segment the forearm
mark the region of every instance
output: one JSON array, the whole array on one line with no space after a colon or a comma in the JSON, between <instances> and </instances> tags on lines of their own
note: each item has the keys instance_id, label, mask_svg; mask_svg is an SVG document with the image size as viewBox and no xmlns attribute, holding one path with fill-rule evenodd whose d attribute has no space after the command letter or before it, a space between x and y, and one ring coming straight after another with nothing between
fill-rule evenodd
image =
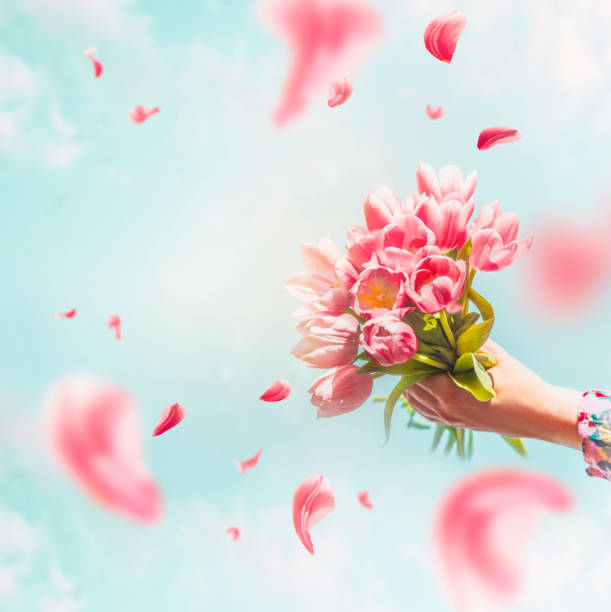
<instances>
[{"instance_id":1,"label":"forearm","mask_svg":"<svg viewBox=\"0 0 611 612\"><path fill-rule=\"evenodd\" d=\"M545 400L535 425L535 437L545 441L581 450L581 439L578 431L577 422L581 392L563 387L549 385Z\"/></svg>"}]
</instances>

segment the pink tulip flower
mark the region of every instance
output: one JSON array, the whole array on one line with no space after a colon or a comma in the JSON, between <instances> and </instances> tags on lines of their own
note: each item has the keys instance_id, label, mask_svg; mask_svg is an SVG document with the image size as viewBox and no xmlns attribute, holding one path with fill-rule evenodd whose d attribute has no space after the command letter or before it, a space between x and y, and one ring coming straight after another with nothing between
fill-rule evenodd
<instances>
[{"instance_id":1,"label":"pink tulip flower","mask_svg":"<svg viewBox=\"0 0 611 612\"><path fill-rule=\"evenodd\" d=\"M298 319L306 319L327 316L338 317L345 313L346 309L352 304L353 298L350 292L341 287L331 289L321 298L315 299L300 306L292 315Z\"/></svg>"},{"instance_id":2,"label":"pink tulip flower","mask_svg":"<svg viewBox=\"0 0 611 612\"><path fill-rule=\"evenodd\" d=\"M516 213L503 213L500 201L495 201L484 207L474 221L469 226L468 230L472 240L472 250L470 258L470 265L479 271L496 271L504 269L529 250L533 241L533 236L529 235L521 240L516 240L519 230L519 219Z\"/></svg>"},{"instance_id":3,"label":"pink tulip flower","mask_svg":"<svg viewBox=\"0 0 611 612\"><path fill-rule=\"evenodd\" d=\"M439 203L448 200L459 200L462 204L466 203L470 200L474 193L477 181L477 174L474 170L465 180L461 171L457 166L449 165L443 167L437 175L431 166L420 162L416 172L416 178L417 188L419 193L431 196Z\"/></svg>"},{"instance_id":4,"label":"pink tulip flower","mask_svg":"<svg viewBox=\"0 0 611 612\"><path fill-rule=\"evenodd\" d=\"M382 366L389 366L409 361L417 351L418 345L417 337L412 327L403 321L399 313L395 312L390 312L370 319L363 327L361 339L361 344L366 353Z\"/></svg>"},{"instance_id":5,"label":"pink tulip flower","mask_svg":"<svg viewBox=\"0 0 611 612\"><path fill-rule=\"evenodd\" d=\"M390 187L382 185L374 187L372 191L368 194L364 204L364 212L367 229L370 231L381 229L391 222L395 216L404 213L403 205L400 199Z\"/></svg>"},{"instance_id":6,"label":"pink tulip flower","mask_svg":"<svg viewBox=\"0 0 611 612\"><path fill-rule=\"evenodd\" d=\"M451 311L455 311L458 307L455 302L462 296L465 286L466 264L463 260L455 261L448 257L437 255L432 255L422 259L417 263L415 271L410 275L406 288L407 295L420 310L426 313L437 313L447 308Z\"/></svg>"},{"instance_id":7,"label":"pink tulip flower","mask_svg":"<svg viewBox=\"0 0 611 612\"><path fill-rule=\"evenodd\" d=\"M373 380L370 374L359 374L357 365L346 365L335 368L315 381L307 391L312 394L311 403L318 408L318 417L333 417L353 411L362 405L370 395L373 387Z\"/></svg>"},{"instance_id":8,"label":"pink tulip flower","mask_svg":"<svg viewBox=\"0 0 611 612\"><path fill-rule=\"evenodd\" d=\"M465 204L456 199L446 199L438 204L431 196L421 200L416 206L414 213L432 232L435 237L435 244L443 251L450 250L455 247L459 249L465 242L467 238L467 226L474 209L474 199L470 198Z\"/></svg>"},{"instance_id":9,"label":"pink tulip flower","mask_svg":"<svg viewBox=\"0 0 611 612\"><path fill-rule=\"evenodd\" d=\"M359 323L351 314L344 314L338 317L323 317L308 319L298 324L297 330L304 335L303 339L290 351L306 366L318 368L328 368L350 364L357 357L359 342Z\"/></svg>"},{"instance_id":10,"label":"pink tulip flower","mask_svg":"<svg viewBox=\"0 0 611 612\"><path fill-rule=\"evenodd\" d=\"M360 275L352 290L355 299L354 308L358 314L366 317L373 316L388 311L405 307L407 300L404 287L405 277L404 272L396 272L379 264L374 254L371 262Z\"/></svg>"}]
</instances>

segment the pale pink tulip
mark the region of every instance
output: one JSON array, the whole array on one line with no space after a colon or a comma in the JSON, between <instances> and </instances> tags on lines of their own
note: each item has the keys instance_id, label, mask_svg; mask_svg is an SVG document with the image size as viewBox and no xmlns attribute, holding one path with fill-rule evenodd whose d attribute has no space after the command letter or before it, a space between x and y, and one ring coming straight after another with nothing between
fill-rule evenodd
<instances>
[{"instance_id":1,"label":"pale pink tulip","mask_svg":"<svg viewBox=\"0 0 611 612\"><path fill-rule=\"evenodd\" d=\"M440 119L443 115L443 107L436 107L436 108L429 106L431 105L426 105L426 112L428 116L430 119L435 120Z\"/></svg>"},{"instance_id":2,"label":"pale pink tulip","mask_svg":"<svg viewBox=\"0 0 611 612\"><path fill-rule=\"evenodd\" d=\"M90 58L92 62L94 69L94 78L100 77L103 71L103 67L101 63L96 59L92 56L95 52L95 47L84 50L84 55Z\"/></svg>"},{"instance_id":3,"label":"pale pink tulip","mask_svg":"<svg viewBox=\"0 0 611 612\"><path fill-rule=\"evenodd\" d=\"M373 506L370 499L370 494L366 491L362 491L357 494L357 498L359 502L360 502L362 506L368 509L373 509Z\"/></svg>"},{"instance_id":4,"label":"pale pink tulip","mask_svg":"<svg viewBox=\"0 0 611 612\"><path fill-rule=\"evenodd\" d=\"M72 319L75 317L76 313L76 309L71 309L71 310L61 313L63 312L56 312L55 315L57 319L61 318Z\"/></svg>"},{"instance_id":5,"label":"pale pink tulip","mask_svg":"<svg viewBox=\"0 0 611 612\"><path fill-rule=\"evenodd\" d=\"M108 326L109 329L114 330L115 336L117 340L121 338L121 333L120 329L121 325L121 318L117 315L109 315Z\"/></svg>"},{"instance_id":6,"label":"pale pink tulip","mask_svg":"<svg viewBox=\"0 0 611 612\"><path fill-rule=\"evenodd\" d=\"M47 398L45 408L49 442L58 459L67 471L92 498L111 509L140 521L156 521L161 513L161 495L159 489L145 469L141 452L134 403L125 391L94 379L80 378L68 378L57 383Z\"/></svg>"},{"instance_id":7,"label":"pale pink tulip","mask_svg":"<svg viewBox=\"0 0 611 612\"><path fill-rule=\"evenodd\" d=\"M384 312L405 307L407 300L404 287L405 279L403 272L396 272L380 265L374 255L371 264L366 267L351 290L354 296L354 308L359 315L366 316L375 316Z\"/></svg>"},{"instance_id":8,"label":"pale pink tulip","mask_svg":"<svg viewBox=\"0 0 611 612\"><path fill-rule=\"evenodd\" d=\"M465 205L456 199L448 199L438 203L431 197L426 197L416 207L414 213L432 232L435 237L434 243L443 251L448 251L455 247L459 249L465 242L467 238L467 227L474 208L474 199L470 198Z\"/></svg>"},{"instance_id":9,"label":"pale pink tulip","mask_svg":"<svg viewBox=\"0 0 611 612\"><path fill-rule=\"evenodd\" d=\"M179 424L185 418L185 410L183 406L177 403L175 403L165 407L162 412L160 420L158 424L154 430L152 435L155 437L160 435Z\"/></svg>"},{"instance_id":10,"label":"pale pink tulip","mask_svg":"<svg viewBox=\"0 0 611 612\"><path fill-rule=\"evenodd\" d=\"M478 139L477 148L480 150L485 150L497 145L507 143L511 143L520 140L521 136L517 130L505 127L492 127L483 130L479 135Z\"/></svg>"},{"instance_id":11,"label":"pale pink tulip","mask_svg":"<svg viewBox=\"0 0 611 612\"><path fill-rule=\"evenodd\" d=\"M248 459L244 461L240 461L236 460L235 462L237 467L241 474L244 474L247 470L251 469L256 466L259 460L262 453L262 449L260 449L255 455Z\"/></svg>"},{"instance_id":12,"label":"pale pink tulip","mask_svg":"<svg viewBox=\"0 0 611 612\"><path fill-rule=\"evenodd\" d=\"M360 343L367 354L382 366L389 366L409 361L417 351L418 345L418 340L413 328L402 320L400 314L395 312L388 312L369 320L363 327Z\"/></svg>"},{"instance_id":13,"label":"pale pink tulip","mask_svg":"<svg viewBox=\"0 0 611 612\"><path fill-rule=\"evenodd\" d=\"M137 105L130 110L128 114L133 123L139 124L145 122L149 118L155 114L160 112L160 107L155 107L149 110L145 106L141 105Z\"/></svg>"},{"instance_id":14,"label":"pale pink tulip","mask_svg":"<svg viewBox=\"0 0 611 612\"><path fill-rule=\"evenodd\" d=\"M308 319L298 324L297 329L304 337L291 351L303 364L310 367L326 369L351 363L357 357L359 342L359 322L351 314L344 314L338 317L320 317Z\"/></svg>"},{"instance_id":15,"label":"pale pink tulip","mask_svg":"<svg viewBox=\"0 0 611 612\"><path fill-rule=\"evenodd\" d=\"M477 174L474 170L465 180L461 171L457 166L449 165L444 166L437 175L431 166L420 162L416 172L416 178L417 188L419 193L431 196L439 203L448 200L457 200L464 204L468 203L475 191L477 179ZM418 200L414 204L414 209L418 204Z\"/></svg>"},{"instance_id":16,"label":"pale pink tulip","mask_svg":"<svg viewBox=\"0 0 611 612\"><path fill-rule=\"evenodd\" d=\"M349 243L347 253L347 257L349 261L356 269L361 270L369 263L372 257L378 250L381 246L381 231L377 230L370 233L366 228L364 233L360 235L353 233L354 241Z\"/></svg>"},{"instance_id":17,"label":"pale pink tulip","mask_svg":"<svg viewBox=\"0 0 611 612\"><path fill-rule=\"evenodd\" d=\"M353 88L351 84L347 79L343 79L342 81L334 82L331 87L330 97L328 101L328 106L332 108L344 104L349 98L353 92Z\"/></svg>"},{"instance_id":18,"label":"pale pink tulip","mask_svg":"<svg viewBox=\"0 0 611 612\"><path fill-rule=\"evenodd\" d=\"M467 19L460 11L455 10L435 18L427 27L424 34L424 40L426 48L433 56L443 62L450 63L452 59L459 39L466 26Z\"/></svg>"},{"instance_id":19,"label":"pale pink tulip","mask_svg":"<svg viewBox=\"0 0 611 612\"><path fill-rule=\"evenodd\" d=\"M322 297L308 302L299 307L292 315L298 319L306 319L324 316L341 316L352 303L353 299L351 293L347 290L343 288L332 288Z\"/></svg>"},{"instance_id":20,"label":"pale pink tulip","mask_svg":"<svg viewBox=\"0 0 611 612\"><path fill-rule=\"evenodd\" d=\"M456 301L462 296L465 285L466 263L461 260L455 262L451 258L439 255L433 255L424 258L418 262L415 270L410 276L406 288L407 294L414 304L422 311L426 313L435 313L445 309L452 311L457 309Z\"/></svg>"},{"instance_id":21,"label":"pale pink tulip","mask_svg":"<svg viewBox=\"0 0 611 612\"><path fill-rule=\"evenodd\" d=\"M532 235L517 241L516 240L519 230L519 217L514 213L502 213L501 202L495 201L484 207L475 219L469 226L468 231L472 239L472 250L470 258L470 265L479 271L497 271L505 268L528 251L532 245L533 239Z\"/></svg>"},{"instance_id":22,"label":"pale pink tulip","mask_svg":"<svg viewBox=\"0 0 611 612\"><path fill-rule=\"evenodd\" d=\"M287 380L279 379L273 383L271 387L262 394L259 399L266 402L278 402L286 399L289 395L291 390L290 385Z\"/></svg>"},{"instance_id":23,"label":"pale pink tulip","mask_svg":"<svg viewBox=\"0 0 611 612\"><path fill-rule=\"evenodd\" d=\"M294 119L305 110L313 98L330 83L343 78L354 70L378 43L381 37L381 22L377 11L364 2L355 0L267 0L261 3L261 17L267 25L285 39L291 53L291 65L285 87L273 116L274 124L279 127Z\"/></svg>"},{"instance_id":24,"label":"pale pink tulip","mask_svg":"<svg viewBox=\"0 0 611 612\"><path fill-rule=\"evenodd\" d=\"M231 537L233 541L238 541L241 535L240 530L236 527L229 527L226 531Z\"/></svg>"},{"instance_id":25,"label":"pale pink tulip","mask_svg":"<svg viewBox=\"0 0 611 612\"><path fill-rule=\"evenodd\" d=\"M372 191L368 194L364 204L364 212L367 228L370 231L384 228L388 224L392 222L395 216L404 214L404 208L400 199L390 187L384 185L374 186Z\"/></svg>"},{"instance_id":26,"label":"pale pink tulip","mask_svg":"<svg viewBox=\"0 0 611 612\"><path fill-rule=\"evenodd\" d=\"M328 417L337 416L355 410L365 402L371 393L373 386L373 378L368 374L359 374L357 365L345 365L333 369L328 373L318 378L307 391L312 394L311 403L319 408L317 417Z\"/></svg>"},{"instance_id":27,"label":"pale pink tulip","mask_svg":"<svg viewBox=\"0 0 611 612\"><path fill-rule=\"evenodd\" d=\"M566 511L573 506L572 496L564 486L547 476L521 470L508 469L479 473L462 480L445 495L438 508L435 529L435 549L442 577L449 590L458 610L497 610L515 596L519 589L522 570L520 559L530 539L536 521L543 513Z\"/></svg>"},{"instance_id":28,"label":"pale pink tulip","mask_svg":"<svg viewBox=\"0 0 611 612\"><path fill-rule=\"evenodd\" d=\"M323 475L313 475L304 480L297 488L293 497L293 522L295 530L304 547L313 555L314 551L310 533L311 528L335 509L335 499L328 480Z\"/></svg>"}]
</instances>

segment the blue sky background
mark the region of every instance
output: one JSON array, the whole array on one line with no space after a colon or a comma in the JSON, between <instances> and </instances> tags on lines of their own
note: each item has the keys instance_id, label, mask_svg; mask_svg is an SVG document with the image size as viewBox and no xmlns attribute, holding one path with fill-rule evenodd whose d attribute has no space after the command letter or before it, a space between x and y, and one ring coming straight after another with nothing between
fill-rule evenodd
<instances>
[{"instance_id":1,"label":"blue sky background","mask_svg":"<svg viewBox=\"0 0 611 612\"><path fill-rule=\"evenodd\" d=\"M374 184L388 183L403 197L413 190L418 162L478 169L477 209L495 198L520 214L524 233L552 218L580 219L608 208L611 81L611 10L605 2L463 0L460 6L438 0L376 1L385 23L385 40L353 78L354 94L345 106L329 110L324 93L299 120L279 133L271 128L270 115L283 83L288 58L283 44L259 24L252 1L2 0L0 7L0 162L3 348L0 355L0 609L13 611L204 610L389 611L406 609L451 610L434 572L430 535L432 511L447 488L460 477L490 466L527 466L554 476L576 493L577 508L571 515L545 518L525 556L526 582L514 610L593 610L607 599L611 539L604 528L611 516L611 487L586 476L579 453L529 440L530 459L521 460L495 436L476 434L474 461L468 465L428 452L430 432L406 431L404 415L396 416L391 442L383 448L381 405L370 403L339 419L317 420L305 390L317 375L288 354L297 337L290 314L297 304L284 290L283 280L300 269L299 244L327 235L342 245L347 224L361 222L363 198ZM49 459L37 423L44 393L61 375L90 372L124 386L137 398L147 460L165 495L165 515L157 525L144 527L105 512L83 495ZM496 306L495 340L551 382L581 389L610 385L608 294L577 319L567 320L534 310L523 281L528 257L499 275L478 275L477 286ZM297 540L291 523L291 498L297 483L312 473L325 473L336 491L336 510L312 530L316 556L310 557ZM424 49L421 33L432 18L455 7L466 13L468 23L451 66L435 61ZM511 125L522 132L522 141L480 153L475 146L479 131L491 125ZM149 437L165 404L182 402L188 414L183 424L157 440ZM294 393L280 405L265 405L256 398L279 376L291 380ZM133 105L161 106L161 113L142 125L131 124L126 113ZM259 466L242 477L233 464L263 447ZM97 80L82 50L95 45L105 73ZM118 343L106 326L108 313L123 317L123 339ZM369 489L375 510L368 512L356 503L356 491ZM427 103L446 108L441 121L430 121L423 110ZM241 527L243 538L234 544L224 532L230 524ZM55 311L78 310L75 320L54 320Z\"/></svg>"}]
</instances>

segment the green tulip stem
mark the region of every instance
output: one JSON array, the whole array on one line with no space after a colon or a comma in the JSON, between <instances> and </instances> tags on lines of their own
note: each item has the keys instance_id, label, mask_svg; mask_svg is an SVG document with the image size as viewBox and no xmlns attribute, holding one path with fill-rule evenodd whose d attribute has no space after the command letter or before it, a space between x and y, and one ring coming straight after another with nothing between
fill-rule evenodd
<instances>
[{"instance_id":1,"label":"green tulip stem","mask_svg":"<svg viewBox=\"0 0 611 612\"><path fill-rule=\"evenodd\" d=\"M418 352L413 355L412 359L413 359L427 365L440 369L448 371L449 367L448 365L429 356Z\"/></svg>"},{"instance_id":2,"label":"green tulip stem","mask_svg":"<svg viewBox=\"0 0 611 612\"><path fill-rule=\"evenodd\" d=\"M440 320L442 327L449 342L452 348L456 348L456 342L448 321L446 312L443 309L440 313Z\"/></svg>"}]
</instances>

